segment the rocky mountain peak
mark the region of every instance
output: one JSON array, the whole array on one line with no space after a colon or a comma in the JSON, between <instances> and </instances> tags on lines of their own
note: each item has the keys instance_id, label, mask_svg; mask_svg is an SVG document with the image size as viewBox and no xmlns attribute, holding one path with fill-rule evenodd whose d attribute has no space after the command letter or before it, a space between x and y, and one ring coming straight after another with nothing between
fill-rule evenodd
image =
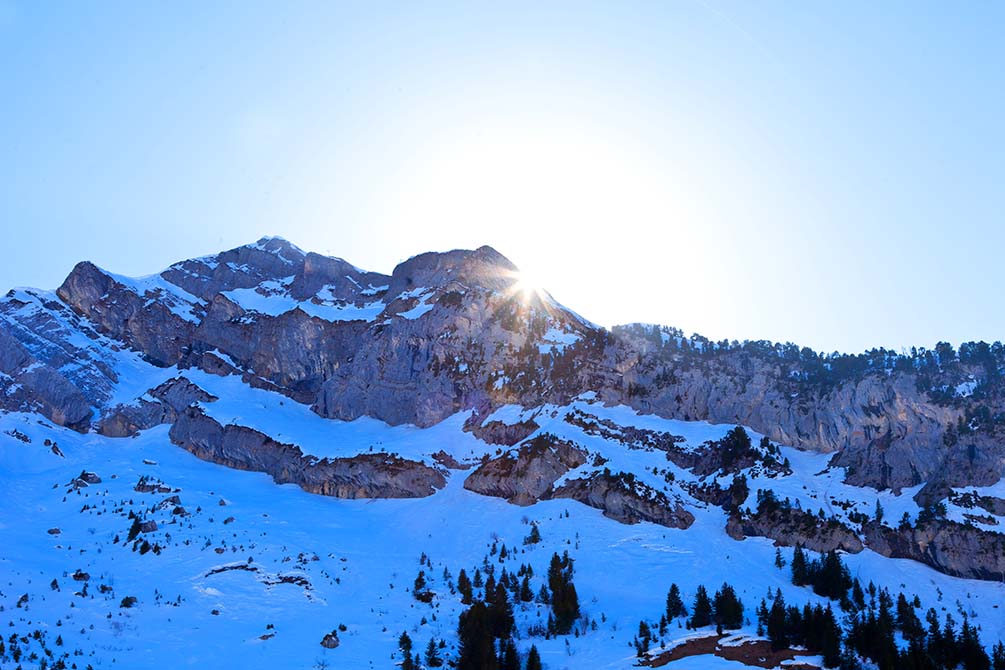
<instances>
[{"instance_id":1,"label":"rocky mountain peak","mask_svg":"<svg viewBox=\"0 0 1005 670\"><path fill-rule=\"evenodd\" d=\"M1005 430L1005 350L999 344L963 343L958 353L945 344L936 357L923 351L912 359L879 350L852 357L824 357L791 344L713 342L666 328L634 325L607 332L591 326L551 301L512 290L520 276L516 266L492 247L423 253L400 263L390 276L363 270L342 259L303 251L282 238L269 237L217 254L176 263L162 273L139 278L116 275L85 261L76 266L55 294L21 291L0 301L0 323L25 351L9 343L8 377L19 378L26 366L18 362L27 354L79 389L100 418L109 412L119 389L132 364L118 352L123 347L158 367L194 367L221 374L239 374L288 395L326 417L344 419L368 416L394 423L433 424L458 411L514 403L563 402L583 392L665 417L747 425L784 444L830 453L852 483L899 490L928 483L928 490L942 492L951 486L990 484L998 479L1005 459L1001 437ZM47 383L21 387L43 408L73 394ZM61 414L76 420L87 412L76 406Z\"/></svg>"},{"instance_id":2,"label":"rocky mountain peak","mask_svg":"<svg viewBox=\"0 0 1005 670\"><path fill-rule=\"evenodd\" d=\"M490 246L482 246L475 250L455 250L444 252L428 252L413 257L398 265L393 271L388 294L394 295L421 287L445 287L454 283L467 288L478 288L494 291L502 291L508 289L518 280L519 269L504 256Z\"/></svg>"}]
</instances>

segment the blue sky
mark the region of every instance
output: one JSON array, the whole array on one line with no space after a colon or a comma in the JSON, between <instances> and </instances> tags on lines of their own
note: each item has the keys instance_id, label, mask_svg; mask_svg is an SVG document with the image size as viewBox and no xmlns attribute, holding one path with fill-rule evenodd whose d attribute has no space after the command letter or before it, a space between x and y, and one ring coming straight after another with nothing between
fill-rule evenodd
<instances>
[{"instance_id":1,"label":"blue sky","mask_svg":"<svg viewBox=\"0 0 1005 670\"><path fill-rule=\"evenodd\" d=\"M790 340L828 352L1005 338L1005 310L999 309L1005 220L1005 5L998 3L607 2L499 3L58 3L0 1L0 211L5 253L0 286L56 287L77 260L87 259L124 274L149 274L176 260L230 248L269 233L386 273L399 261L422 251L493 244L571 308L604 325L638 320L671 324L715 338Z\"/></svg>"}]
</instances>

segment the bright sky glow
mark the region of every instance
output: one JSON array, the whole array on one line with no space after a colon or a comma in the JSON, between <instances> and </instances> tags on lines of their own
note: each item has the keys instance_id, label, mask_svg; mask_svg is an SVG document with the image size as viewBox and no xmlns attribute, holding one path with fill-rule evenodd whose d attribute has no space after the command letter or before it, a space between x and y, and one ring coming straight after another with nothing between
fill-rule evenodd
<instances>
[{"instance_id":1,"label":"bright sky glow","mask_svg":"<svg viewBox=\"0 0 1005 670\"><path fill-rule=\"evenodd\" d=\"M661 322L717 338L789 340L828 351L1005 337L998 287L1004 285L1005 141L1005 6L993 3L757 3L696 0L656 3L200 3L41 3L0 0L0 217L6 254L0 269L0 290L17 285L56 286L77 260L90 259L121 274L145 275L178 260L247 243L269 233L382 273L416 252L493 245L569 307L598 323Z\"/></svg>"}]
</instances>

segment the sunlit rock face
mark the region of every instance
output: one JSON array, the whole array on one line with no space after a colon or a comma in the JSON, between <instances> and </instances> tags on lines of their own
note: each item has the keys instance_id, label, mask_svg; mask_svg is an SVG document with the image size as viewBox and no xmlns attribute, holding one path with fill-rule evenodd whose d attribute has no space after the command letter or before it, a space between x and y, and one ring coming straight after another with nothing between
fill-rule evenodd
<instances>
[{"instance_id":1,"label":"sunlit rock face","mask_svg":"<svg viewBox=\"0 0 1005 670\"><path fill-rule=\"evenodd\" d=\"M39 363L3 402L7 408L33 402L61 421L80 426L99 419L104 430L119 432L164 419L159 408L134 409L117 424L106 418L111 407L136 398L111 397L122 384L122 357L131 352L156 365L241 375L247 383L282 393L326 417L344 419L368 416L396 424L432 425L462 409L483 413L509 402L527 406L566 401L585 392L665 417L747 425L782 443L835 454L833 464L847 468L848 480L855 484L898 489L926 483L925 495L936 500L954 486L992 484L1005 468L1005 441L996 436L1005 405L993 364L967 359L933 369L908 366L830 370L824 360L767 343L722 346L698 339L684 345L672 330L633 325L608 331L586 322L545 294L522 288L518 268L491 247L421 254L399 264L390 275L364 271L344 260L306 252L279 238L264 238L253 244L175 264L160 274L138 279L119 276L83 261L54 293L12 290L0 303L12 380L18 378L17 346Z\"/></svg>"}]
</instances>

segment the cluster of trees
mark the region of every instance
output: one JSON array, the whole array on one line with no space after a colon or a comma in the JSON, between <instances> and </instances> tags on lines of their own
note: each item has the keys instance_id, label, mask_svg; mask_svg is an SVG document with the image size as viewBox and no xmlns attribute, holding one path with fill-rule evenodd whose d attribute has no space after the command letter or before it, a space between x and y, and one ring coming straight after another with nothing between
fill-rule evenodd
<instances>
[{"instance_id":1,"label":"cluster of trees","mask_svg":"<svg viewBox=\"0 0 1005 670\"><path fill-rule=\"evenodd\" d=\"M852 597L852 611L848 613L847 633L845 643L846 651L841 667L853 670L858 669L857 657L865 658L883 670L946 670L960 668L967 670L1005 670L1005 648L1000 641L989 655L980 642L976 629L965 616L959 631L951 614L947 613L941 625L938 614L934 608L928 610L923 624L917 613L921 603L916 598L911 602L900 592L895 602L889 591L870 584L868 589L869 601L865 603L865 594L859 591ZM898 631L907 643L906 648L899 648L895 635Z\"/></svg>"},{"instance_id":2,"label":"cluster of trees","mask_svg":"<svg viewBox=\"0 0 1005 670\"><path fill-rule=\"evenodd\" d=\"M942 626L935 608L928 609L923 625L916 611L922 606L917 596L910 600L901 592L895 600L887 589L878 589L872 582L864 589L858 579L852 579L846 566L835 550L810 560L803 549L797 545L791 564L792 584L812 587L817 594L839 601L845 616L845 633L839 626L830 607L786 607L780 591L776 593L770 609L763 599L758 611L759 631L765 630L775 649L798 644L823 655L826 667L838 667L844 670L860 670L860 658L868 660L882 670L1005 670L1005 648L1000 641L990 654L982 647L976 629L965 616L959 632L951 614L947 614ZM898 631L908 645L903 649L898 646L895 635Z\"/></svg>"},{"instance_id":3,"label":"cluster of trees","mask_svg":"<svg viewBox=\"0 0 1005 670\"><path fill-rule=\"evenodd\" d=\"M721 462L721 467L726 470L730 469L734 463L745 457L753 456L757 456L752 447L752 443L748 434L742 426L736 426L727 433L718 443Z\"/></svg>"},{"instance_id":4,"label":"cluster of trees","mask_svg":"<svg viewBox=\"0 0 1005 670\"><path fill-rule=\"evenodd\" d=\"M475 601L470 608L460 614L458 627L459 643L459 657L457 666L459 670L520 670L518 660L513 664L517 657L515 646L511 638L513 626L513 615L505 596L505 591L501 590L502 600L490 602Z\"/></svg>"},{"instance_id":5,"label":"cluster of trees","mask_svg":"<svg viewBox=\"0 0 1005 670\"><path fill-rule=\"evenodd\" d=\"M78 667L71 661L71 656L82 656L83 652L76 648L72 653L63 651L64 644L62 636L58 635L54 642L54 647L49 646L50 642L45 631L36 628L31 634L18 635L13 633L5 640L0 636L0 667L9 667L5 664L9 662L16 664L16 668L22 668L21 663L26 662L31 667L36 667L40 670L66 670L71 664L73 668ZM91 670L92 666L87 664L87 670Z\"/></svg>"},{"instance_id":6,"label":"cluster of trees","mask_svg":"<svg viewBox=\"0 0 1005 670\"><path fill-rule=\"evenodd\" d=\"M743 624L744 607L731 585L724 583L722 587L715 593L714 598L710 599L704 586L700 584L697 589L689 624L691 628L698 628L714 624L720 629L739 629Z\"/></svg>"},{"instance_id":7,"label":"cluster of trees","mask_svg":"<svg viewBox=\"0 0 1005 670\"><path fill-rule=\"evenodd\" d=\"M849 590L852 586L851 574L836 550L829 551L817 559L808 559L802 546L796 545L791 563L792 583L797 586L811 586L816 594L835 600L842 600L846 598Z\"/></svg>"},{"instance_id":8,"label":"cluster of trees","mask_svg":"<svg viewBox=\"0 0 1005 670\"><path fill-rule=\"evenodd\" d=\"M472 605L459 616L458 628L459 644L458 670L541 670L541 661L536 647L531 647L523 669L512 636L515 622L510 594L513 593L513 601L530 601L535 599L531 590L529 580L534 574L530 565L522 566L517 574L508 573L504 568L497 582L491 571L481 584L481 572L476 569L474 581L470 580L463 569L458 575L457 588L462 597L462 603ZM578 596L573 579L574 573L573 560L566 552L561 555L553 553L549 566L546 585L536 599L551 606L547 630L549 635L563 635L569 633L580 616ZM474 588L484 586L482 598L475 599Z\"/></svg>"},{"instance_id":9,"label":"cluster of trees","mask_svg":"<svg viewBox=\"0 0 1005 670\"><path fill-rule=\"evenodd\" d=\"M840 603L840 612L830 604L787 605L779 588L762 600L756 610L758 635L765 635L776 650L799 646L822 656L825 667L846 670L861 670L863 659L881 670L1005 670L1005 646L1000 642L990 651L981 646L977 628L964 616L961 626L948 613L941 622L935 609L928 610L923 622L918 613L922 604L916 596L910 600L901 592L895 600L888 591L852 578L840 554L833 550L811 558L802 547L796 546L790 564L792 584L812 588L815 593ZM498 580L490 569L484 582L478 569L472 582L461 569L457 587L469 607L458 620L459 654L456 666L459 670L541 670L541 658L534 646L522 662L513 638L515 627L512 602L534 599L550 605L547 635L568 635L581 615L574 581L573 561L567 553L551 555L546 584L535 599L529 586L532 567L521 565L519 573L508 573L504 568ZM693 601L686 606L679 586L670 585L658 626L643 619L633 643L641 658L657 639L663 639L673 621L692 629L715 625L718 631L741 628L746 622L744 605L732 586L725 582L712 596L702 584L697 587ZM399 638L404 670L418 670L423 657L414 651L406 633ZM435 640L430 640L424 656L424 666L432 668L445 664ZM775 566L786 566L778 552ZM484 588L477 598L473 589Z\"/></svg>"},{"instance_id":10,"label":"cluster of trees","mask_svg":"<svg viewBox=\"0 0 1005 670\"><path fill-rule=\"evenodd\" d=\"M692 615L687 620L688 628L699 628L714 624L720 632L725 629L736 630L744 625L744 606L731 585L725 582L720 589L710 598L706 589L702 584L697 587L695 598L690 611ZM683 602L679 588L674 582L668 591L665 610L660 619L658 629L659 637L663 637L666 633L668 625L675 620L688 616L688 609ZM633 643L640 658L649 651L651 645L657 638L657 633L647 621L641 620L639 626L639 631Z\"/></svg>"},{"instance_id":11,"label":"cluster of trees","mask_svg":"<svg viewBox=\"0 0 1005 670\"><path fill-rule=\"evenodd\" d=\"M825 666L829 668L839 667L841 659L841 630L830 604L825 608L818 604L812 608L808 603L801 609L795 606L787 606L780 590L775 593L770 608L763 599L756 611L758 619L758 634L767 636L773 649L783 649L795 646L801 646L814 653L820 653L823 657Z\"/></svg>"},{"instance_id":12,"label":"cluster of trees","mask_svg":"<svg viewBox=\"0 0 1005 670\"><path fill-rule=\"evenodd\" d=\"M429 640L421 660L418 653L413 654L413 643L407 632L403 632L399 638L399 649L402 656L401 670L420 670L420 668L436 668L444 666L444 660L442 656L442 650L445 646L445 641L441 640L438 644L434 637Z\"/></svg>"},{"instance_id":13,"label":"cluster of trees","mask_svg":"<svg viewBox=\"0 0 1005 670\"><path fill-rule=\"evenodd\" d=\"M473 580L468 577L464 568L459 572L456 587L461 596L461 604L470 605L474 599L474 588L484 588L484 594L482 600L488 601L493 599L496 590L501 587L507 590L514 602L530 602L536 600L543 603L550 603L550 595L544 587L535 597L530 585L530 580L534 574L532 566L522 564L516 573L512 573L503 568L497 583L493 572L489 572L488 577L483 580L480 570L476 569Z\"/></svg>"}]
</instances>

